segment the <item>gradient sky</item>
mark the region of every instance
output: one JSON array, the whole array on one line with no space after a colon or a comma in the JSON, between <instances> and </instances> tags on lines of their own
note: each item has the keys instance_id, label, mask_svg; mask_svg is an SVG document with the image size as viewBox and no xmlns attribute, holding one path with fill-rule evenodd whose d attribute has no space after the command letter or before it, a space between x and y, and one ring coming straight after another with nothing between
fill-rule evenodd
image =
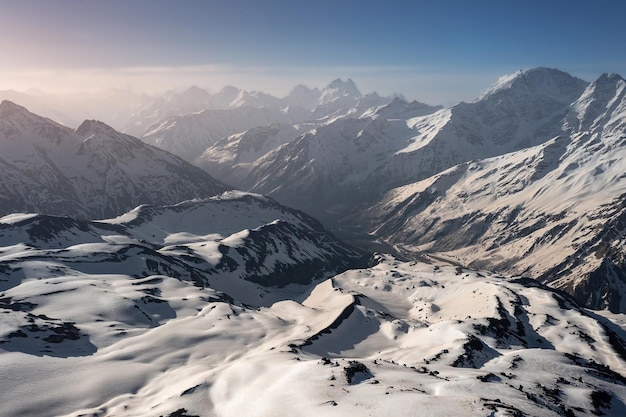
<instances>
[{"instance_id":1,"label":"gradient sky","mask_svg":"<svg viewBox=\"0 0 626 417\"><path fill-rule=\"evenodd\" d=\"M335 78L352 78L363 92L376 91L382 94L403 93L407 98L445 105L474 98L500 76L524 68L539 66L555 67L590 81L604 72L616 72L626 77L626 3L622 0L567 1L447 0L418 1L328 0L225 0L221 1L103 0L0 0L0 89L40 88L47 91L80 90L108 87L123 87L152 92L194 84L214 90L228 84L283 95L298 83L320 88Z\"/></svg>"}]
</instances>

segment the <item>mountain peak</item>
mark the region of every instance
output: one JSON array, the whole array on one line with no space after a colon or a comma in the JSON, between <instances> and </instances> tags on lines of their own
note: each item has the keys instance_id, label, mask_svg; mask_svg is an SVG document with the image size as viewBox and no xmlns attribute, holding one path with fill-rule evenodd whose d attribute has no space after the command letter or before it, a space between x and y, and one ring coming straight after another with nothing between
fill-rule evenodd
<instances>
[{"instance_id":1,"label":"mountain peak","mask_svg":"<svg viewBox=\"0 0 626 417\"><path fill-rule=\"evenodd\" d=\"M413 100L414 101L409 102L403 97L395 96L393 100L388 104L377 109L375 113L378 117L391 118L401 118L405 119L422 116L433 113L441 109L443 106L433 106Z\"/></svg>"},{"instance_id":2,"label":"mountain peak","mask_svg":"<svg viewBox=\"0 0 626 417\"><path fill-rule=\"evenodd\" d=\"M23 129L33 125L44 126L50 125L51 126L62 127L61 125L45 117L43 117L33 113L26 108L11 101L7 100L3 100L0 104L0 121L6 121L13 125L13 129L23 130ZM18 125L20 128L16 129Z\"/></svg>"},{"instance_id":3,"label":"mountain peak","mask_svg":"<svg viewBox=\"0 0 626 417\"><path fill-rule=\"evenodd\" d=\"M352 79L348 78L346 81L340 80L342 79L337 78L330 83L325 89L329 89L336 90L343 93L343 95L347 95L360 97L361 93Z\"/></svg>"},{"instance_id":4,"label":"mountain peak","mask_svg":"<svg viewBox=\"0 0 626 417\"><path fill-rule=\"evenodd\" d=\"M211 96L210 95L207 91L199 87L194 85L183 91L180 95L184 97L186 97L198 99L209 99L207 98Z\"/></svg>"},{"instance_id":5,"label":"mountain peak","mask_svg":"<svg viewBox=\"0 0 626 417\"><path fill-rule=\"evenodd\" d=\"M351 79L344 81L340 79L335 79L323 90L320 96L318 104L323 106L331 103L335 103L334 105L341 103L345 104L345 100L351 101L360 99L363 96Z\"/></svg>"},{"instance_id":6,"label":"mountain peak","mask_svg":"<svg viewBox=\"0 0 626 417\"><path fill-rule=\"evenodd\" d=\"M387 105L390 107L399 106L408 104L407 101L403 97L395 96L392 101Z\"/></svg>"},{"instance_id":7,"label":"mountain peak","mask_svg":"<svg viewBox=\"0 0 626 417\"><path fill-rule=\"evenodd\" d=\"M98 120L86 120L76 129L76 133L84 137L88 137L97 133L112 134L116 134L117 132L116 130L104 123Z\"/></svg>"},{"instance_id":8,"label":"mountain peak","mask_svg":"<svg viewBox=\"0 0 626 417\"><path fill-rule=\"evenodd\" d=\"M290 90L289 96L293 95L308 94L314 92L319 90L317 88L313 88L313 89L303 84L299 84L294 87Z\"/></svg>"},{"instance_id":9,"label":"mountain peak","mask_svg":"<svg viewBox=\"0 0 626 417\"><path fill-rule=\"evenodd\" d=\"M508 75L501 77L487 90L477 100L481 100L506 91L521 94L539 94L562 98L566 100L574 100L584 89L588 84L587 82L557 69L542 67L535 67L537 68L524 69Z\"/></svg>"},{"instance_id":10,"label":"mountain peak","mask_svg":"<svg viewBox=\"0 0 626 417\"><path fill-rule=\"evenodd\" d=\"M613 84L621 82L626 82L626 80L620 75L616 73L603 73L595 82L596 84L605 83L609 83Z\"/></svg>"},{"instance_id":11,"label":"mountain peak","mask_svg":"<svg viewBox=\"0 0 626 417\"><path fill-rule=\"evenodd\" d=\"M295 86L284 99L288 105L293 105L301 107L307 109L312 110L317 103L322 93L316 88L312 89L305 85L301 84Z\"/></svg>"},{"instance_id":12,"label":"mountain peak","mask_svg":"<svg viewBox=\"0 0 626 417\"><path fill-rule=\"evenodd\" d=\"M576 119L570 119L579 130L586 131L592 131L598 129L608 132L616 129L621 132L623 130L624 120L623 109L626 102L626 82L620 75L612 73L604 73L596 80L588 85L584 92L581 95L572 105L573 113L569 114Z\"/></svg>"},{"instance_id":13,"label":"mountain peak","mask_svg":"<svg viewBox=\"0 0 626 417\"><path fill-rule=\"evenodd\" d=\"M3 100L0 104L0 117L6 117L10 116L14 114L31 114L26 108L8 100Z\"/></svg>"}]
</instances>

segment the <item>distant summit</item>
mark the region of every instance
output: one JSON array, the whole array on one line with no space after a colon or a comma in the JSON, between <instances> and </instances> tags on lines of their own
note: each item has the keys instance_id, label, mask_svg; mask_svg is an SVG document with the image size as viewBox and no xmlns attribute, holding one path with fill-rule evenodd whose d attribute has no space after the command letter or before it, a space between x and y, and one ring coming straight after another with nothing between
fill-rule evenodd
<instances>
[{"instance_id":1,"label":"distant summit","mask_svg":"<svg viewBox=\"0 0 626 417\"><path fill-rule=\"evenodd\" d=\"M113 128L102 122L97 120L86 120L76 129L76 133L84 137L86 137L97 133L110 134L118 133Z\"/></svg>"},{"instance_id":2,"label":"distant summit","mask_svg":"<svg viewBox=\"0 0 626 417\"><path fill-rule=\"evenodd\" d=\"M323 90L319 101L319 105L324 105L338 100L347 98L356 99L361 97L362 95L352 80L343 81L340 79L335 79Z\"/></svg>"},{"instance_id":3,"label":"distant summit","mask_svg":"<svg viewBox=\"0 0 626 417\"><path fill-rule=\"evenodd\" d=\"M312 89L304 85L300 84L293 88L288 95L284 99L287 105L301 107L310 110L314 109L320 99L321 93L317 88Z\"/></svg>"},{"instance_id":4,"label":"distant summit","mask_svg":"<svg viewBox=\"0 0 626 417\"><path fill-rule=\"evenodd\" d=\"M557 69L540 67L517 71L512 74L501 77L487 90L476 100L483 100L489 97L504 93L509 94L538 94L551 97L558 100L570 102L576 99L588 83L585 81Z\"/></svg>"}]
</instances>

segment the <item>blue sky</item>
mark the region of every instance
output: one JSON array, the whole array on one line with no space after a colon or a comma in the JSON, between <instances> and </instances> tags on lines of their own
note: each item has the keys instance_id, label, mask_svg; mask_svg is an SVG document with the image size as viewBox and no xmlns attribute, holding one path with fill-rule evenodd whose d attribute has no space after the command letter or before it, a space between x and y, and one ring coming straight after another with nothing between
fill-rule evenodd
<instances>
[{"instance_id":1,"label":"blue sky","mask_svg":"<svg viewBox=\"0 0 626 417\"><path fill-rule=\"evenodd\" d=\"M616 72L626 76L626 2L615 0L576 1L526 1L522 2L482 0L392 1L329 1L241 0L215 1L109 0L105 1L75 0L0 0L0 50L4 51L0 64L0 89L25 89L31 87L53 91L113 86L155 91L195 84L215 90L227 84L284 95L298 82L320 88L335 78L352 78L364 93L375 90L383 94L399 92L410 98L435 103L451 104L461 100L471 100L500 76L524 68L539 66L555 67L591 81L603 72Z\"/></svg>"}]
</instances>

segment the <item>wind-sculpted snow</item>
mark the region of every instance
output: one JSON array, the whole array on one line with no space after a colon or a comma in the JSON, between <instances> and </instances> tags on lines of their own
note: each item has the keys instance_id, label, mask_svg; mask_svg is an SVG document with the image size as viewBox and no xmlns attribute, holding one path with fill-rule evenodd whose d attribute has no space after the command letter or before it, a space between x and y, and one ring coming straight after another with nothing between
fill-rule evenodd
<instances>
[{"instance_id":1,"label":"wind-sculpted snow","mask_svg":"<svg viewBox=\"0 0 626 417\"><path fill-rule=\"evenodd\" d=\"M197 287L186 281L160 274L133 277L125 274L71 272L61 275L49 270L0 292L0 307L5 310L0 345L0 360L4 374L0 415L14 417L41 415L60 416L275 416L416 415L530 415L534 416L593 415L619 416L626 412L626 344L623 331L615 322L576 306L572 300L529 279L500 276L447 265L398 261L388 256L378 256L374 267L353 270L299 289L272 289L275 300L257 308L239 304L237 291L230 298L210 287Z\"/></svg>"},{"instance_id":2,"label":"wind-sculpted snow","mask_svg":"<svg viewBox=\"0 0 626 417\"><path fill-rule=\"evenodd\" d=\"M56 271L60 274L71 274L73 270L88 274L98 274L105 268L109 272L141 277L152 274L163 274L189 281L200 286L210 286L225 292L238 291L240 301L250 304L263 304L267 287L284 287L293 284L306 284L354 266L362 265L365 260L360 252L347 247L323 229L320 223L303 213L287 209L262 196L237 192L229 192L210 199L188 201L172 206L142 206L115 219L91 222L51 216L10 216L0 219L0 242L6 249L6 260L0 259L0 268L8 274L8 279L0 280L0 288L8 288L17 280L27 279L42 270Z\"/></svg>"},{"instance_id":3,"label":"wind-sculpted snow","mask_svg":"<svg viewBox=\"0 0 626 417\"><path fill-rule=\"evenodd\" d=\"M146 145L137 139L120 133L98 121L86 121L75 131L38 116L15 104L5 101L0 106L0 215L16 212L38 212L87 218L116 216L140 204L155 203L167 204L197 197L207 197L224 191L227 187L214 179L201 170L166 152Z\"/></svg>"}]
</instances>

